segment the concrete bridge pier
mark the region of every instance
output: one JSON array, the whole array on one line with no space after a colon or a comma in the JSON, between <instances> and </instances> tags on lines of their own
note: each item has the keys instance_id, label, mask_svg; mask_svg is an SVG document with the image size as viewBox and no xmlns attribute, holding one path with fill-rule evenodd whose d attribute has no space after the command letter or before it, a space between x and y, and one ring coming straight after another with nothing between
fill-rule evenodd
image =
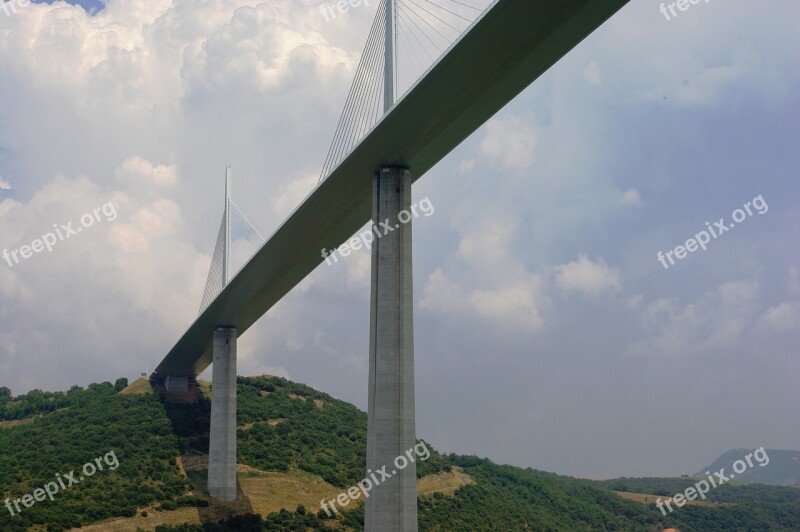
<instances>
[{"instance_id":1,"label":"concrete bridge pier","mask_svg":"<svg viewBox=\"0 0 800 532\"><path fill-rule=\"evenodd\" d=\"M237 329L232 327L219 327L214 331L213 346L213 366L211 412L209 442L208 493L214 498L226 501L236 500L237 490L236 463L236 420L237 416L236 403L236 363Z\"/></svg>"},{"instance_id":2,"label":"concrete bridge pier","mask_svg":"<svg viewBox=\"0 0 800 532\"><path fill-rule=\"evenodd\" d=\"M367 477L381 479L382 475L374 473L384 468L391 477L372 487L366 500L365 532L417 532L416 465L411 460L403 470L394 463L416 444L415 413L412 278L411 180L409 170L389 166L376 174L373 183L373 231L381 233L373 240L371 303L367 459Z\"/></svg>"}]
</instances>

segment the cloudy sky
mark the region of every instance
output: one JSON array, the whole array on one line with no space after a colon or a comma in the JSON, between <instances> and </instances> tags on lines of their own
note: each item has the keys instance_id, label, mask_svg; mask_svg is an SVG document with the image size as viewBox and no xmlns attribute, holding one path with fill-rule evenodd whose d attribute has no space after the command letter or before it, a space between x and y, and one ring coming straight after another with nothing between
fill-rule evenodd
<instances>
[{"instance_id":1,"label":"cloudy sky","mask_svg":"<svg viewBox=\"0 0 800 532\"><path fill-rule=\"evenodd\" d=\"M414 185L415 200L429 197L436 213L414 220L417 432L439 449L573 475L599 477L693 473L729 448L800 448L800 316L799 55L800 5L794 0L702 2L668 21L653 0L633 0ZM317 0L113 0L71 6L62 2L28 5L0 18L0 248L18 256L0 261L0 382L19 394L34 388L56 390L151 371L197 315L221 214L225 164L235 168L234 199L262 234L269 235L314 186L376 8L374 1L327 21ZM240 339L239 374L282 374L367 409L369 255L364 249L331 266L323 264ZM75 228L86 213L90 226L25 259L19 248L71 222ZM729 229L681 260L675 248L720 220Z\"/></svg>"}]
</instances>

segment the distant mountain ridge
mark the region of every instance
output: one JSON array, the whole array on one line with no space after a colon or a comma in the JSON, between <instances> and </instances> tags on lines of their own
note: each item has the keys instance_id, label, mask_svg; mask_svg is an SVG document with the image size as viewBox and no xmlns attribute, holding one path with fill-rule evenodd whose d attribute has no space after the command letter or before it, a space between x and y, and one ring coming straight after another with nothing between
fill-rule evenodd
<instances>
[{"instance_id":1,"label":"distant mountain ridge","mask_svg":"<svg viewBox=\"0 0 800 532\"><path fill-rule=\"evenodd\" d=\"M714 460L711 464L697 472L694 476L701 477L706 476L706 471L713 473L724 468L726 476L734 471L734 463L741 460L747 467L742 473L735 473L734 481L749 482L781 486L800 486L800 451L788 450L764 449L768 460L758 460L759 454L753 449L732 449ZM750 458L751 468L746 459L751 452L756 454ZM743 468L742 464L737 464L739 471ZM762 467L761 463L766 463Z\"/></svg>"}]
</instances>

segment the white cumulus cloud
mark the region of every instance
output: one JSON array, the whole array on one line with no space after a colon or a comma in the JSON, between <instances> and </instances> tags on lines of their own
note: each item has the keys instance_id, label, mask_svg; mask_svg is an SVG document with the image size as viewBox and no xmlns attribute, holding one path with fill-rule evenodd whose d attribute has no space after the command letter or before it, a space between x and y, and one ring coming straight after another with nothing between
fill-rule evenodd
<instances>
[{"instance_id":1,"label":"white cumulus cloud","mask_svg":"<svg viewBox=\"0 0 800 532\"><path fill-rule=\"evenodd\" d=\"M601 258L596 262L592 262L586 255L580 254L578 260L556 267L556 283L562 290L571 291L577 291L589 294L597 294L608 290L617 291L621 290L621 286L618 273L613 269Z\"/></svg>"},{"instance_id":2,"label":"white cumulus cloud","mask_svg":"<svg viewBox=\"0 0 800 532\"><path fill-rule=\"evenodd\" d=\"M481 144L482 152L488 157L495 160L512 169L523 169L532 165L534 159L535 137L533 132L529 126L516 117L505 117L492 119L487 126L486 134Z\"/></svg>"}]
</instances>

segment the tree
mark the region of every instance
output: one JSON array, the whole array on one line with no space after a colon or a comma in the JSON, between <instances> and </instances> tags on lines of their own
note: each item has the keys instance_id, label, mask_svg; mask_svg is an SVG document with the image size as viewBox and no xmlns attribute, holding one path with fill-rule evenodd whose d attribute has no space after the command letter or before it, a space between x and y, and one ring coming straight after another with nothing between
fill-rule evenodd
<instances>
[{"instance_id":1,"label":"tree","mask_svg":"<svg viewBox=\"0 0 800 532\"><path fill-rule=\"evenodd\" d=\"M114 387L118 392L122 390L128 386L128 379L124 377L117 379L114 385Z\"/></svg>"}]
</instances>

